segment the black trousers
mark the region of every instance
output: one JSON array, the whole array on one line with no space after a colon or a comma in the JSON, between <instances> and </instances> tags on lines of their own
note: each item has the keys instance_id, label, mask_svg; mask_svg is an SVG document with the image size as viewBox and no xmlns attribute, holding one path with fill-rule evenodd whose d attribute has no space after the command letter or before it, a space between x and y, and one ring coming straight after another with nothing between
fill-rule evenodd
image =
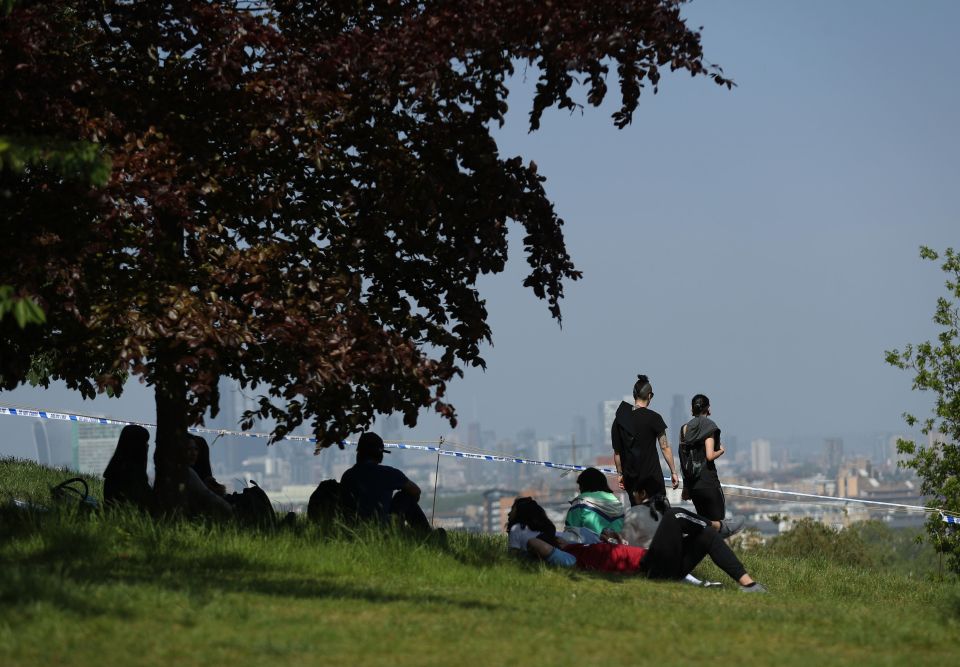
<instances>
[{"instance_id":1,"label":"black trousers","mask_svg":"<svg viewBox=\"0 0 960 667\"><path fill-rule=\"evenodd\" d=\"M641 565L648 578L681 580L694 569L706 555L719 567L737 582L747 572L743 565L706 518L679 508L668 508L662 519Z\"/></svg>"},{"instance_id":2,"label":"black trousers","mask_svg":"<svg viewBox=\"0 0 960 667\"><path fill-rule=\"evenodd\" d=\"M725 498L720 486L709 486L708 487L696 488L692 489L690 493L690 497L693 504L696 509L697 514L710 519L719 521L724 519L725 515Z\"/></svg>"}]
</instances>

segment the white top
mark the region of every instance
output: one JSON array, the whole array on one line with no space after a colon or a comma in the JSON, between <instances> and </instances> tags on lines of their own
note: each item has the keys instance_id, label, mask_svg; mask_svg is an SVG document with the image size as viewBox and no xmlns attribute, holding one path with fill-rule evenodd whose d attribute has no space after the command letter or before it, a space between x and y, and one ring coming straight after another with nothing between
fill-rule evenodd
<instances>
[{"instance_id":1,"label":"white top","mask_svg":"<svg viewBox=\"0 0 960 667\"><path fill-rule=\"evenodd\" d=\"M525 550L530 539L537 538L540 532L530 529L523 525L519 524L515 524L509 531L508 544L509 548Z\"/></svg>"}]
</instances>

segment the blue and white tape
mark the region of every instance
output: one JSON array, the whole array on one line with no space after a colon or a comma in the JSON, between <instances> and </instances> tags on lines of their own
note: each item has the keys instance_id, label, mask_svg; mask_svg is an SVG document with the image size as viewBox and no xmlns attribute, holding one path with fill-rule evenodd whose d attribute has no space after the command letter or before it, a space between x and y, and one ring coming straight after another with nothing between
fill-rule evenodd
<instances>
[{"instance_id":1,"label":"blue and white tape","mask_svg":"<svg viewBox=\"0 0 960 667\"><path fill-rule=\"evenodd\" d=\"M960 525L960 516L935 508L855 498L847 498L723 483L722 488L803 499L827 501L837 504L854 504L939 514L945 523ZM386 448L430 452L438 455L471 460L532 465L566 471L585 471L588 466L464 451L444 448L441 441L435 441L437 445L396 442L384 442ZM108 425L137 425L149 428L156 428L156 424L68 413L0 406L0 415L18 416L63 421ZM266 433L198 427L189 427L189 432L271 440L271 435ZM317 438L309 436L285 435L277 440L316 444ZM597 468L606 475L616 475L615 468ZM356 445L354 441L344 441L343 444Z\"/></svg>"}]
</instances>

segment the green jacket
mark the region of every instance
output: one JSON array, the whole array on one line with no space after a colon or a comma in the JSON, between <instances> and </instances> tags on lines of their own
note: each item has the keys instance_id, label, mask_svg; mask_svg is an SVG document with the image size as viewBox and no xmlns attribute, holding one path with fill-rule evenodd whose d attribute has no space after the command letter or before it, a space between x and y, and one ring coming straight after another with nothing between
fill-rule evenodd
<instances>
[{"instance_id":1,"label":"green jacket","mask_svg":"<svg viewBox=\"0 0 960 667\"><path fill-rule=\"evenodd\" d=\"M619 533L622 529L624 520L624 508L618 497L614 494L600 491L583 493L579 495L571 501L571 507L566 516L565 525L573 527L586 527L599 534L607 527Z\"/></svg>"}]
</instances>

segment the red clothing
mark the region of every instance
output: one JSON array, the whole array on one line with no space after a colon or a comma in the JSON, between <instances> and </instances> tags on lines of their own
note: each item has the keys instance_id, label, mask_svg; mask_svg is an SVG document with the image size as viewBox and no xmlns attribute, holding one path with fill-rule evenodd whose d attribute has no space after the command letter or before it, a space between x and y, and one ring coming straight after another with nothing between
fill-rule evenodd
<instances>
[{"instance_id":1,"label":"red clothing","mask_svg":"<svg viewBox=\"0 0 960 667\"><path fill-rule=\"evenodd\" d=\"M640 563L647 552L646 548L602 542L594 545L570 544L563 547L563 551L574 555L577 560L577 567L588 570L595 570L605 572L636 573L640 572Z\"/></svg>"}]
</instances>

